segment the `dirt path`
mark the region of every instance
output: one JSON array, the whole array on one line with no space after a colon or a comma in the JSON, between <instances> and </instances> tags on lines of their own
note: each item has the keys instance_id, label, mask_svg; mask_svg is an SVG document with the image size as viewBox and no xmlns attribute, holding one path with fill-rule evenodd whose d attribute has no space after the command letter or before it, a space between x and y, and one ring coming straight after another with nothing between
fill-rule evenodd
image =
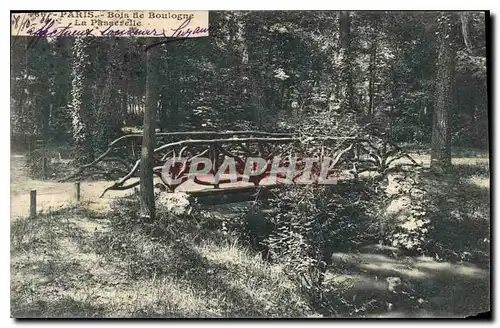
<instances>
[{"instance_id":1,"label":"dirt path","mask_svg":"<svg viewBox=\"0 0 500 328\"><path fill-rule=\"evenodd\" d=\"M50 180L34 180L29 177L26 171L25 164L26 159L24 155L20 154L11 154L11 218L27 216L29 212L30 190L37 190L37 211L44 212L60 208L75 201L75 187L73 182L62 183ZM98 198L105 188L110 186L112 181L81 181L81 202L87 204L90 209L98 211L103 211L109 208L110 201L118 197L122 197L133 192L133 190L123 191L108 191L104 198ZM488 158L453 158L453 164L471 164L488 163ZM191 181L187 181L176 190L181 191L194 191L206 189L206 186L199 185ZM423 165L428 166L430 158L428 155L414 155L414 158ZM489 179L484 179L476 178L473 182L479 185L489 185ZM240 182L227 186L221 185L221 188L251 185L251 184ZM132 178L130 182L135 181Z\"/></svg>"},{"instance_id":2,"label":"dirt path","mask_svg":"<svg viewBox=\"0 0 500 328\"><path fill-rule=\"evenodd\" d=\"M30 178L26 170L25 163L26 159L24 155L18 154L11 154L11 219L29 216L30 190L37 190L37 211L42 213L47 211L54 210L75 202L75 186L73 182L65 182L63 183L52 180L35 180ZM90 209L98 211L104 211L108 209L111 200L120 197L133 193L133 189L122 191L108 191L104 197L100 198L101 193L114 182L103 180L95 180L93 181L82 181L80 185L81 198L81 202L86 204ZM180 192L187 191L196 191L214 188L197 184L192 181L186 181L175 190ZM238 187L253 186L251 183L238 182L229 184L221 185L221 189ZM138 180L138 178L131 178L128 183L132 183ZM161 180L155 177L155 183L159 183ZM262 185L267 183L263 180Z\"/></svg>"},{"instance_id":3,"label":"dirt path","mask_svg":"<svg viewBox=\"0 0 500 328\"><path fill-rule=\"evenodd\" d=\"M11 159L11 219L27 216L29 213L30 190L37 190L37 208L38 212L44 212L60 208L75 202L75 186L73 182L68 182L62 183L50 180L34 180L29 177L26 171L24 155L12 154ZM112 182L108 181L81 181L81 202L85 202L91 209L99 211L108 209L110 201L115 198L124 196L134 191L110 191L102 198L98 198L105 188L110 186Z\"/></svg>"}]
</instances>

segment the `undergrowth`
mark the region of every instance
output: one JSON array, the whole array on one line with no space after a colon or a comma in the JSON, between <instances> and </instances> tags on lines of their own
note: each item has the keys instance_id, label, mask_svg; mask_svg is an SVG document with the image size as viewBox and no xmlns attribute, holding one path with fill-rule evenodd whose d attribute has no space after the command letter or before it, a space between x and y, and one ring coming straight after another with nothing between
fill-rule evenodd
<instances>
[{"instance_id":1,"label":"undergrowth","mask_svg":"<svg viewBox=\"0 0 500 328\"><path fill-rule=\"evenodd\" d=\"M434 306L403 279L392 276L387 278L390 289L381 296L368 288L356 293L356 277L348 266L337 261L338 254L359 254L366 245L379 244L395 249L397 254L382 259L393 266L394 256L415 255L456 262L469 261L489 266L489 188L469 183L471 174L481 179L489 177L489 169L455 166L455 176L436 177L427 172L394 176L392 180L364 181L333 186L284 186L268 199L261 199L250 205L243 206L232 215L223 214L198 204L183 193L170 194L160 193L157 197L157 221L145 222L140 219L138 195L133 195L116 200L107 214L94 213L80 205L42 214L35 218L20 218L12 224L11 235L11 297L12 313L17 317L283 317L305 317L316 316L333 317L367 316L372 313L386 311L386 307L401 304L413 308ZM391 214L387 210L392 202L405 197L409 202ZM397 185L392 194L387 192L393 182ZM382 257L374 254L374 264ZM357 277L364 279L369 277L365 274Z\"/></svg>"}]
</instances>

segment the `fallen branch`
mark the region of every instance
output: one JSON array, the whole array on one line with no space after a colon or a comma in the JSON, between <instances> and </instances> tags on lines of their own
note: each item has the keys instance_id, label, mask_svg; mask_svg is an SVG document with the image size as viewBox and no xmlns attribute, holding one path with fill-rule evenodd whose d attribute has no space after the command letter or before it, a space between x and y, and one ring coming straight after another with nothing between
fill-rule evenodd
<instances>
[{"instance_id":1,"label":"fallen branch","mask_svg":"<svg viewBox=\"0 0 500 328\"><path fill-rule=\"evenodd\" d=\"M223 143L228 143L232 144L246 142L257 142L261 141L270 142L300 142L299 138L288 137L284 138L234 138L210 139L206 140L202 139L186 140L169 143L161 146L155 149L154 152L156 152L172 147L176 146L193 145L211 145Z\"/></svg>"},{"instance_id":2,"label":"fallen branch","mask_svg":"<svg viewBox=\"0 0 500 328\"><path fill-rule=\"evenodd\" d=\"M348 152L353 148L354 144L355 143L352 143L346 148L340 152L339 152L334 161L329 167L329 171L330 170L334 169L339 162L341 158L344 154Z\"/></svg>"},{"instance_id":3,"label":"fallen branch","mask_svg":"<svg viewBox=\"0 0 500 328\"><path fill-rule=\"evenodd\" d=\"M78 169L78 171L71 175L67 177L60 180L58 181L60 182L64 182L70 179L75 177L81 173L87 168L93 166L103 159L104 157L108 155L112 148L108 148L104 153L97 158L97 159L90 163L82 166Z\"/></svg>"},{"instance_id":4,"label":"fallen branch","mask_svg":"<svg viewBox=\"0 0 500 328\"><path fill-rule=\"evenodd\" d=\"M105 194L107 191L112 190L116 190L121 191L129 189L139 185L140 183L140 181L137 181L129 185L123 186L114 186L114 185L107 188L106 188L100 196L99 198L102 198Z\"/></svg>"},{"instance_id":5,"label":"fallen branch","mask_svg":"<svg viewBox=\"0 0 500 328\"><path fill-rule=\"evenodd\" d=\"M101 194L100 198L109 190L124 190L126 189L121 189L125 182L132 177L135 171L136 171L140 164L140 159L136 161L136 162L132 169L130 170L128 174L119 181L114 183L113 185L105 189L105 191ZM140 183L138 181L138 183L136 185Z\"/></svg>"}]
</instances>

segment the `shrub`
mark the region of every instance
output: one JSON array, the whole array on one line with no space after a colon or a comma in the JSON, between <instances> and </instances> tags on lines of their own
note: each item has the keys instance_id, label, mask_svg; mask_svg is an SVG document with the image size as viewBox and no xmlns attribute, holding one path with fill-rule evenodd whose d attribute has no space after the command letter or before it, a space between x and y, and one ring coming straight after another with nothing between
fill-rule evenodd
<instances>
[{"instance_id":1,"label":"shrub","mask_svg":"<svg viewBox=\"0 0 500 328\"><path fill-rule=\"evenodd\" d=\"M311 302L319 307L332 295L332 288L325 280L325 273L332 263L331 256L334 251L348 251L365 244L373 243L378 235L376 210L373 204L375 189L375 184L358 181L345 184L334 185L284 186L276 192L279 197L273 197L269 200L261 202L245 215L248 241L263 251L267 260L283 264L289 275L301 285Z\"/></svg>"},{"instance_id":2,"label":"shrub","mask_svg":"<svg viewBox=\"0 0 500 328\"><path fill-rule=\"evenodd\" d=\"M385 214L386 218L386 231L384 237L385 241L393 246L412 252L421 252L429 231L430 221L429 214L430 200L427 192L423 186L421 175L420 171L413 171L393 176L393 181L395 186L392 193L388 195L389 203Z\"/></svg>"}]
</instances>

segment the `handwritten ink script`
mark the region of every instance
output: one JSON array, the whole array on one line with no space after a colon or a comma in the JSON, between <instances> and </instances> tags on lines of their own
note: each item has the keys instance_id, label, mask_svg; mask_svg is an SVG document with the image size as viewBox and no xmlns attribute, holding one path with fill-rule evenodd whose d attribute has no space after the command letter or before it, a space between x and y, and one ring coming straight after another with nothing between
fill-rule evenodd
<instances>
[{"instance_id":1,"label":"handwritten ink script","mask_svg":"<svg viewBox=\"0 0 500 328\"><path fill-rule=\"evenodd\" d=\"M72 12L44 12L22 13L11 13L11 34L15 36L58 37L71 37L84 36L107 37L171 37L178 38L201 37L209 35L208 22L208 11L76 11Z\"/></svg>"}]
</instances>

